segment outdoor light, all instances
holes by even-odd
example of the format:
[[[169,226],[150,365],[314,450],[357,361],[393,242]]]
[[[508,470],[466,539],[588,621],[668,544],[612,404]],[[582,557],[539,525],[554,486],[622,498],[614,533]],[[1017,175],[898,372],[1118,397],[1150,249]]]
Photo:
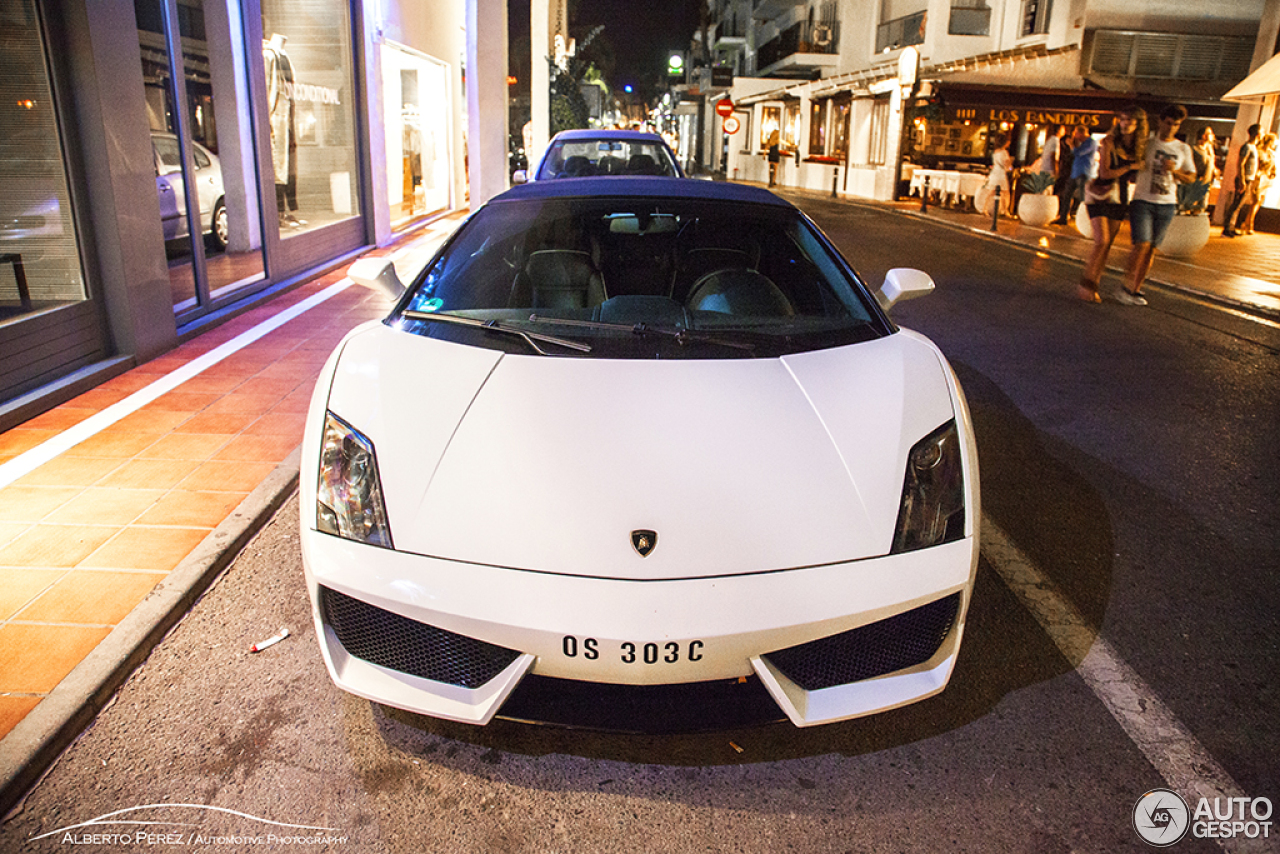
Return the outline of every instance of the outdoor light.
[[[679,74],[683,72],[684,66],[684,57],[683,52],[678,51],[674,51],[670,53],[668,61],[668,70],[669,74]]]

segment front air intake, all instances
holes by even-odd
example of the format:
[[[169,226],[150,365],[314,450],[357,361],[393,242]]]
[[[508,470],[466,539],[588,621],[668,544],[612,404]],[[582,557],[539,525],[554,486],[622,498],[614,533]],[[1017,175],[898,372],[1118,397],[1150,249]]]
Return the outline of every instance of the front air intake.
[[[477,688],[497,675],[519,656],[518,652],[412,620],[321,586],[320,599],[323,619],[350,655],[383,667],[423,678],[466,688]]]
[[[961,593],[955,594],[889,618],[842,633],[766,654],[764,658],[804,690],[813,691],[876,677],[921,664],[932,658],[950,633],[958,614]]]

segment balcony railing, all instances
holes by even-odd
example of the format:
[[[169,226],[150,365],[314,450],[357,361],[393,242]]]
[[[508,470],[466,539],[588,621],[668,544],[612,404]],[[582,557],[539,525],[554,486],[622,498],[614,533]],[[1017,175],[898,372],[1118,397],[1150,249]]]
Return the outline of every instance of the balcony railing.
[[[838,24],[800,22],[793,25],[759,48],[757,55],[757,66],[763,69],[798,53],[819,54],[836,54],[838,50]]]
[[[922,44],[924,39],[926,20],[926,11],[922,11],[880,24],[877,29],[876,48],[877,54],[887,49],[895,49]]]
[[[741,21],[731,18],[716,24],[712,41],[713,45],[717,45],[727,39],[746,40],[748,27],[746,21]]]

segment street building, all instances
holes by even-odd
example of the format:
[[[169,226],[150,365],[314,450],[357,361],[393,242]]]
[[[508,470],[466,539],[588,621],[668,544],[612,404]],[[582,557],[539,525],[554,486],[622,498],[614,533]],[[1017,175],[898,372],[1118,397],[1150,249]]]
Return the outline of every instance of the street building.
[[[1042,151],[1050,125],[1085,125],[1094,135],[1106,132],[1114,110],[1133,101],[1154,114],[1170,101],[1186,105],[1190,117],[1181,130],[1191,138],[1206,126],[1219,138],[1219,166],[1227,168],[1223,186],[1231,186],[1229,150],[1237,149],[1247,126],[1256,122],[1274,131],[1280,123],[1274,96],[1224,101],[1225,93],[1278,52],[1280,1],[1230,0],[1212,6],[1087,0],[1072,4],[1019,0],[708,0],[709,25],[693,35],[694,55],[702,58],[678,90],[681,135],[698,140],[680,148],[689,161],[733,180],[768,182],[771,139],[782,153],[774,175],[778,185],[888,201],[921,190],[917,169],[940,174],[953,196],[982,183],[970,177],[987,171],[996,134],[1008,135],[1016,165],[1032,164]],[[1280,230],[1280,200],[1270,198],[1258,220],[1260,229]]]

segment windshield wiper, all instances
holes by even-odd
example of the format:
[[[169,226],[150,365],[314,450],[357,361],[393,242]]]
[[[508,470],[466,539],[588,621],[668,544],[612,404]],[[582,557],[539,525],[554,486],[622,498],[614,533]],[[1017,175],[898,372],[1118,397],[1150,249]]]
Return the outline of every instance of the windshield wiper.
[[[521,338],[540,355],[554,355],[539,347],[537,341],[584,353],[591,353],[591,346],[583,343],[534,332],[529,332],[502,324],[497,320],[484,320],[457,315],[422,312],[411,310],[404,310],[401,315],[411,319],[429,321],[437,321],[502,333]]]
[[[591,329],[628,332],[643,337],[653,336],[669,338],[682,346],[693,343],[706,343],[736,349],[750,351],[755,349],[755,344],[749,342],[729,339],[711,332],[687,329],[682,327],[674,328],[655,326],[642,322],[628,324],[541,317],[533,313],[528,319],[532,322],[539,322]]]

